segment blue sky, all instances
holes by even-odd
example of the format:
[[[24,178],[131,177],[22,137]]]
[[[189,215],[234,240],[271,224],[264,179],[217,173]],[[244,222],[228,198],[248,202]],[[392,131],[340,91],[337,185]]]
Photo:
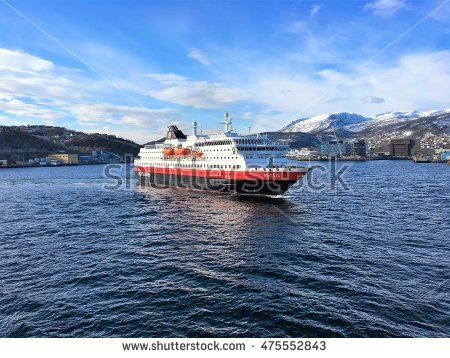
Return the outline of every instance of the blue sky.
[[[369,116],[389,111],[414,109],[425,110],[450,108],[450,0],[444,0],[277,1],[263,0],[239,1],[134,1],[0,0],[0,124],[51,124],[91,132],[111,133],[141,142],[161,137],[169,123],[175,123],[188,131],[193,120],[197,120],[205,132],[217,129],[226,110],[234,116],[235,129],[242,132],[277,130],[295,118],[346,111]]]

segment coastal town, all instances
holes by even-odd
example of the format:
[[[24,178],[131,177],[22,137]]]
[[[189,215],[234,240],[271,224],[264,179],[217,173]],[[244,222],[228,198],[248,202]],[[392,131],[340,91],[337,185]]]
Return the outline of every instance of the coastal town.
[[[26,125],[21,126],[0,126],[0,167],[25,167],[48,166],[81,165],[123,162],[128,154],[131,156],[136,155],[139,145],[133,142],[111,135],[96,133],[90,134],[69,130],[65,128],[42,125]]]
[[[428,140],[417,140],[409,138],[396,138],[392,139],[388,142],[379,142],[371,143],[362,139],[348,141],[340,140],[331,140],[324,143],[315,149],[306,148],[294,149],[289,153],[289,158],[301,160],[321,160],[328,159],[332,157],[342,160],[388,160],[395,159],[412,160],[415,162],[450,162],[450,135],[434,136]]]
[[[0,126],[0,139],[4,142],[9,138],[11,148],[0,150],[0,167],[26,167],[99,164],[122,162],[126,160],[125,156],[129,155],[129,159],[136,155],[139,144],[124,140],[115,136],[97,133],[89,134],[68,130],[64,128],[40,125],[30,125],[26,126]],[[288,153],[288,158],[295,160],[326,160],[333,158],[340,160],[386,160],[395,159],[412,160],[417,163],[434,162],[450,162],[450,135],[442,134],[419,139],[399,137],[390,139],[379,138],[340,140],[335,136],[335,139],[321,140],[317,144],[306,147],[294,147],[287,138],[286,143],[291,145],[292,150]],[[31,141],[35,141],[27,151],[21,143],[14,143],[22,138],[29,146]],[[118,141],[122,146],[116,147]],[[5,143],[0,142],[3,148]],[[123,147],[123,141],[127,146]]]
[[[96,151],[92,151],[94,152],[81,155],[74,153],[52,153],[45,157],[41,157],[31,158],[24,162],[20,161],[12,162],[4,159],[0,159],[0,166],[7,167],[21,167],[29,166],[27,167],[40,166],[56,166],[69,165],[92,164],[99,164],[119,162],[123,162],[124,158],[112,152],[102,151],[98,152]]]

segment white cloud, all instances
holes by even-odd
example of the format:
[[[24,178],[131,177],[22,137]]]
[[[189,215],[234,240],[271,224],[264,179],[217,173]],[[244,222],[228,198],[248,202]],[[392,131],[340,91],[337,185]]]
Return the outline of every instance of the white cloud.
[[[393,66],[388,67],[376,66],[377,65],[367,67],[360,75],[354,77],[352,85],[361,91],[364,90],[369,93],[377,93],[386,99],[386,103],[392,108],[426,109],[435,107],[439,108],[448,106],[448,93],[450,93],[450,51],[438,51],[436,52],[405,55],[399,59],[398,63]]]
[[[322,4],[315,4],[311,6],[310,12],[310,16],[313,17],[321,10],[324,5]]]
[[[55,76],[44,76],[22,77],[7,75],[0,75],[0,93],[21,96],[28,96],[38,98],[47,98],[67,100],[81,97],[76,93],[79,91],[74,91],[77,84],[66,78]],[[68,90],[73,85],[73,91]]]
[[[81,123],[100,123],[109,123],[119,125],[124,125],[147,126],[151,125],[160,126],[161,124],[166,122],[175,115],[176,111],[168,108],[156,109],[150,109],[143,107],[141,107],[114,105],[110,103],[80,103],[67,108],[76,118]]]
[[[365,10],[369,10],[373,12],[374,15],[379,16],[386,17],[390,16],[394,14],[398,11],[404,9],[402,10],[406,10],[409,8],[408,5],[407,0],[377,0],[372,2],[365,5]]]
[[[0,50],[0,71],[0,115],[9,118],[8,122],[37,123],[54,124],[61,120],[59,124],[64,125],[64,121],[70,118],[75,120],[80,126],[85,127],[91,131],[95,130],[99,131],[106,130],[111,134],[119,128],[130,133],[142,133],[137,137],[131,139],[145,139],[158,138],[165,129],[165,124],[178,114],[175,110],[167,108],[149,109],[143,106],[130,106],[118,105],[104,101],[98,102],[98,98],[107,98],[118,93],[127,100],[134,96],[143,92],[146,84],[140,83],[136,85],[126,78],[113,79],[115,86],[111,86],[110,82],[97,76],[91,77],[86,72],[54,65],[50,62],[22,52],[5,49]],[[170,73],[168,74],[150,74],[145,76],[162,85],[178,84],[187,80],[183,77]],[[117,87],[131,91],[129,97],[118,91]]]
[[[0,110],[7,114],[15,116],[29,119],[30,118],[35,118],[45,122],[54,121],[60,118],[64,117],[64,112],[62,111],[38,104],[30,102],[26,102],[23,100],[12,97],[8,98],[0,98]]]
[[[96,132],[114,134],[120,137],[131,139],[139,143],[144,143],[154,139],[159,139],[166,130],[167,123],[182,123],[177,119],[178,111],[169,108],[155,109],[151,109],[140,107],[115,105],[110,103],[83,103],[72,106],[66,109],[76,118],[78,124],[82,130],[92,133]]]
[[[354,73],[350,71],[338,71],[334,69],[324,69],[312,75],[302,75],[288,71],[269,71],[265,69],[258,69],[259,74],[253,73],[251,78],[258,78],[248,89],[249,97],[266,109],[278,110],[282,113],[260,115],[261,120],[267,130],[278,129],[288,121],[297,118],[315,115],[323,113],[352,112],[368,116],[387,111],[403,109],[413,109],[424,110],[449,107],[450,79],[450,51],[439,51],[428,53],[418,53],[401,56],[393,65],[377,64],[373,63]],[[269,121],[269,117],[273,117],[273,121]],[[366,94],[377,94],[371,96]]]
[[[80,101],[82,98],[98,92],[105,93],[110,85],[97,78],[93,79],[89,78],[85,72],[79,70],[55,65],[49,61],[18,51],[14,51],[0,48],[0,54],[6,54],[5,58],[0,56],[0,96],[29,97],[36,101]]]
[[[323,69],[325,70],[318,71],[317,74],[323,79],[327,82],[331,84],[338,83],[343,83],[349,80],[350,78],[349,76],[341,72],[335,70],[329,69]]]
[[[225,105],[234,102],[243,101],[248,99],[248,95],[245,90],[235,87],[227,86],[226,84],[218,83],[211,83],[204,81],[185,81],[177,85],[159,90],[154,90],[147,92],[147,95],[164,101],[180,104],[186,106],[191,106],[197,108],[221,108]]]
[[[185,82],[188,78],[173,73],[161,74],[153,73],[155,74],[145,74],[142,76],[150,78],[155,81],[161,84],[166,85],[170,85],[177,84],[181,82]]]
[[[52,62],[36,57],[20,51],[16,51],[3,48],[0,48],[0,71],[5,70],[10,72],[27,73],[33,73],[51,70],[54,66]]]
[[[206,66],[210,64],[209,60],[208,59],[202,52],[197,49],[194,48],[190,50],[190,51],[187,55],[188,57],[193,59],[196,60],[201,63],[201,64]]]
[[[374,104],[383,103],[385,102],[385,99],[381,97],[371,96],[366,96],[360,99],[364,103]]]
[[[196,81],[171,72],[142,74],[142,70],[120,76],[116,82],[136,96],[150,96],[157,100],[174,103],[192,108],[211,109],[229,109],[243,114],[253,131],[279,129],[292,119],[316,114],[349,111],[369,116],[385,111],[403,109],[427,110],[431,108],[448,108],[450,88],[450,50],[427,53],[416,53],[400,56],[395,64],[377,63],[373,62],[354,73],[348,68],[349,64],[317,70],[313,64],[286,60],[286,57],[263,59],[259,62],[251,61],[251,66],[242,57],[224,70],[220,72],[221,80],[216,82]],[[0,68],[0,116],[8,116],[10,120],[26,118],[27,122],[75,119],[82,128],[100,132],[108,128],[109,133],[141,141],[158,138],[165,130],[167,123],[181,120],[181,112],[168,108],[155,108],[147,109],[138,105],[118,105],[113,99],[123,95],[101,78],[91,77],[85,72],[74,71],[53,64],[49,65],[36,59],[36,64],[25,66],[26,72],[15,72],[7,68],[5,60]],[[308,47],[305,55],[311,57],[311,53],[326,56],[314,43],[307,43]],[[28,56],[19,52],[19,58]],[[144,104],[153,102],[144,98]]]

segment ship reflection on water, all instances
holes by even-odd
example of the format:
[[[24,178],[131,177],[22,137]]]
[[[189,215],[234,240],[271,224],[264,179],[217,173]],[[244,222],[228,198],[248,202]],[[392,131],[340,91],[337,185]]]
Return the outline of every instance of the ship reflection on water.
[[[258,292],[267,303],[284,295],[298,294],[304,289],[303,285],[294,285],[294,282],[284,282],[292,274],[282,268],[301,251],[303,231],[299,228],[307,222],[310,214],[291,198],[279,197],[275,198],[260,196],[240,196],[173,188],[161,189],[138,185],[135,190],[138,197],[135,217],[142,218],[139,222],[141,234],[147,232],[146,238],[141,236],[142,244],[141,249],[147,250],[148,264],[153,270],[170,272],[170,279],[149,284],[155,289],[154,285],[162,285],[171,289],[175,287],[190,292],[206,286],[214,289],[219,296],[230,297],[230,291],[236,298],[235,306],[247,310],[251,307],[244,301],[256,298],[253,293]],[[152,212],[146,208],[158,206],[163,215],[158,215],[158,223],[152,220]],[[217,312],[223,310],[211,302],[206,302],[202,308]],[[281,280],[266,279],[273,276],[281,277],[286,276]]]
[[[252,195],[233,195],[220,193],[174,188],[155,188],[139,184],[135,188],[136,193],[142,194],[142,200],[148,200],[154,203],[159,201],[165,212],[170,213],[170,222],[175,226],[179,225],[183,226],[187,223],[193,225],[200,223],[207,226],[213,231],[219,227],[224,229],[229,236],[234,232],[244,233],[251,231],[253,226],[258,224],[261,232],[261,225],[272,227],[268,232],[273,232],[274,224],[295,225],[301,220],[302,215],[309,215],[299,204],[290,198],[279,196],[275,197]]]
[[[158,189],[148,187],[136,186],[136,193],[141,195],[138,216],[145,212],[147,207],[160,207],[163,214],[159,215],[158,229],[164,232],[168,241],[173,240],[186,243],[179,248],[180,252],[187,250],[186,255],[192,256],[192,245],[197,248],[195,255],[209,255],[222,261],[221,265],[235,265],[235,260],[245,260],[248,266],[261,265],[260,258],[269,257],[275,252],[293,244],[303,234],[299,227],[306,225],[311,215],[305,209],[305,205],[290,198],[281,197],[273,198],[261,196],[240,196],[172,188]],[[148,221],[142,220],[141,225],[148,225],[149,233],[155,224],[150,217]],[[190,264],[203,262],[190,257]]]

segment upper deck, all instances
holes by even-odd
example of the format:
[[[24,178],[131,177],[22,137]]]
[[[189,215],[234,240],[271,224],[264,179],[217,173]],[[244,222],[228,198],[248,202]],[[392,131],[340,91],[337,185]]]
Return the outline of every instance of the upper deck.
[[[224,169],[275,168],[281,168],[295,165],[286,156],[290,149],[288,143],[281,141],[273,141],[265,135],[251,135],[241,136],[232,130],[232,118],[225,113],[225,131],[209,136],[197,133],[197,122],[193,123],[192,134],[187,136],[175,126],[170,125],[164,142],[151,145],[144,146],[135,162],[136,165],[141,165],[175,167],[192,167]],[[184,154],[175,155],[173,154],[167,155],[173,151],[177,151]]]

